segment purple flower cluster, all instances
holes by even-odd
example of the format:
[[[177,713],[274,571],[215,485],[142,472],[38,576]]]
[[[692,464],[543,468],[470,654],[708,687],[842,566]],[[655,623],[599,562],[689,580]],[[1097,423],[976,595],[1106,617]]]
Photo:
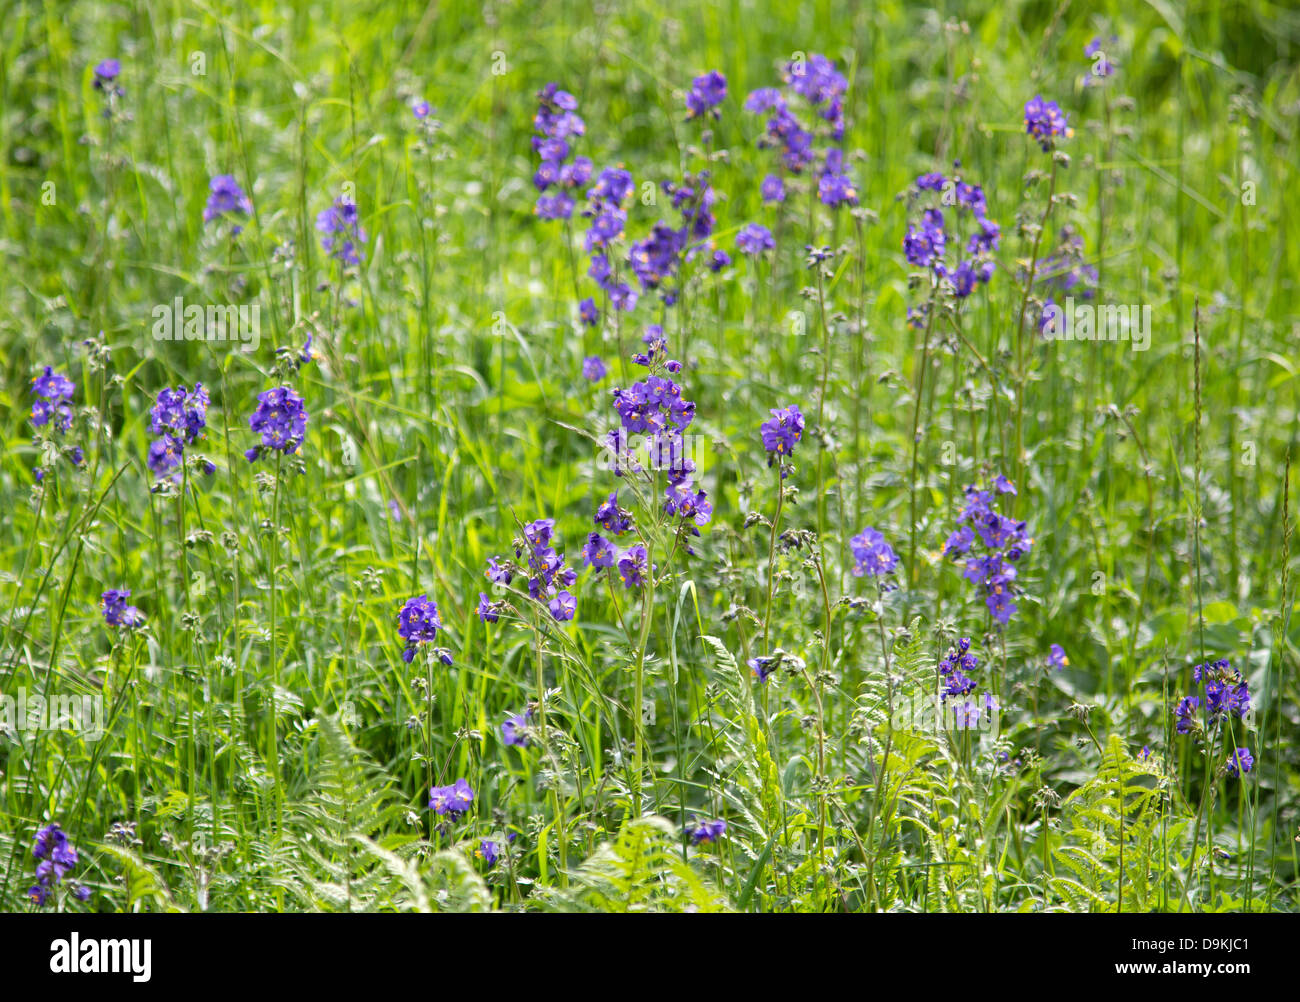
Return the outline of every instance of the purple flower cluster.
[[[226,214],[235,213],[243,215],[251,215],[253,209],[251,201],[239,185],[233,175],[217,175],[211,178],[209,196],[203,212],[203,223],[209,224]],[[242,224],[235,224],[231,231],[232,236],[237,236],[242,230]]]
[[[1241,774],[1248,773],[1252,770],[1254,763],[1254,758],[1248,749],[1243,747],[1235,750],[1229,758],[1226,767],[1227,774],[1237,779]]]
[[[522,537],[515,540],[515,557],[522,560],[527,552],[526,566],[529,573],[528,588],[530,597],[536,600],[548,599],[547,606],[553,618],[560,622],[572,620],[576,613],[576,598],[567,590],[576,580],[576,571],[567,566],[564,555],[557,552],[553,544],[555,523],[553,519],[539,519],[524,526]],[[499,558],[494,557],[489,560],[486,576],[495,584],[508,585],[514,577],[515,568],[512,564],[499,562]],[[485,622],[496,622],[501,605],[489,602],[486,594],[480,593],[479,616]]]
[[[1248,682],[1225,658],[1210,663],[1196,665],[1192,671],[1193,680],[1201,686],[1201,695],[1184,696],[1175,706],[1176,730],[1179,734],[1199,734],[1206,729],[1213,729],[1232,717],[1244,718],[1251,710],[1251,695]]]
[[[633,287],[616,275],[610,261],[610,247],[624,236],[627,219],[625,204],[632,194],[633,182],[631,174],[620,166],[603,169],[587,192],[587,204],[581,215],[590,221],[584,239],[584,251],[590,255],[588,275],[606,294],[614,309],[624,312],[634,309],[638,300],[638,293]]]
[[[958,299],[969,296],[977,284],[987,284],[996,268],[992,254],[1000,245],[1001,231],[999,225],[988,217],[986,198],[981,186],[965,182],[959,174],[950,179],[937,171],[919,175],[913,187],[918,198],[925,192],[936,193],[940,204],[924,208],[918,223],[910,223],[903,239],[903,249],[907,261],[914,266],[929,269],[937,279],[947,279]],[[964,246],[964,256],[954,268],[949,266],[945,258],[949,246],[961,247],[962,216],[969,213],[972,221]],[[949,232],[944,212],[944,206],[955,208],[957,232]]]
[[[418,648],[423,645],[433,643],[442,624],[437,604],[425,594],[407,600],[399,611],[398,622],[398,634],[406,643],[402,656],[403,661],[411,664]],[[452,662],[450,652],[443,648],[435,648],[435,653],[441,662],[449,666]]]
[[[40,906],[46,903],[56,887],[79,861],[77,850],[69,842],[59,824],[55,822],[41,828],[37,831],[33,845],[33,857],[38,861],[35,873],[36,883],[28,889],[28,896],[36,906]],[[70,882],[73,896],[82,902],[90,898],[90,888]]]
[[[1024,105],[1024,118],[1026,133],[1038,142],[1044,152],[1052,151],[1056,137],[1073,137],[1073,130],[1068,124],[1067,118],[1057,103],[1043,100],[1040,94],[1036,96]]]
[[[727,83],[724,75],[715,69],[696,77],[693,81],[692,86],[686,97],[686,103],[689,119],[703,116],[720,117],[717,107],[725,99],[727,92]]]
[[[73,412],[70,402],[76,386],[67,377],[53,371],[52,367],[46,365],[41,375],[33,378],[32,385],[33,400],[31,414],[32,425],[39,427],[49,424],[56,433],[63,434],[72,428]]]
[[[1000,495],[1015,493],[1015,487],[1003,476],[998,476],[991,491],[969,486],[964,490],[966,503],[958,519],[962,526],[949,536],[942,547],[944,557],[965,557],[963,576],[979,587],[991,617],[1003,627],[1018,610],[1015,600],[1017,571],[1015,566],[1034,541],[1027,535],[1026,523],[1000,514],[997,509]],[[977,546],[982,552],[974,552]]]
[[[873,528],[868,527],[850,539],[850,549],[855,562],[852,572],[855,576],[879,577],[893,573],[897,565],[899,558],[882,534]]]
[[[267,390],[258,395],[258,404],[249,421],[251,429],[262,436],[262,442],[246,451],[244,456],[252,463],[266,453],[277,451],[286,455],[296,453],[305,435],[308,416],[302,398],[288,387],[281,386]]]
[[[764,448],[769,454],[769,467],[775,463],[793,455],[795,447],[801,439],[805,428],[805,420],[798,406],[793,404],[785,408],[770,410],[771,418],[760,425],[760,432]],[[783,463],[781,473],[783,479],[787,476],[788,472]]]
[[[736,239],[736,246],[740,252],[752,257],[756,257],[775,248],[775,242],[770,230],[766,227],[756,223],[748,223],[739,230]]]
[[[201,383],[196,383],[192,392],[183,386],[161,389],[150,412],[150,430],[157,438],[151,443],[148,453],[148,466],[155,476],[162,477],[172,472],[182,462],[185,446],[194,444],[204,434],[209,396]],[[209,462],[205,470],[210,473],[216,468]]]
[[[452,821],[456,820],[471,808],[476,794],[464,778],[460,778],[450,785],[442,787],[430,787],[429,806],[435,813]]]
[[[587,183],[592,173],[592,162],[587,157],[576,157],[569,163],[571,152],[570,139],[585,134],[585,123],[576,113],[578,102],[572,94],[562,90],[554,83],[549,83],[537,93],[539,108],[533,119],[535,135],[532,140],[533,149],[542,161],[532,179],[539,194],[534,210],[538,217],[547,220],[566,220],[572,217],[575,203],[570,191]]]
[[[939,662],[938,669],[941,679],[941,698],[945,703],[948,699],[967,695],[975,689],[977,683],[968,676],[979,666],[979,659],[970,652],[971,642],[969,638],[961,638],[954,647],[950,648],[946,656]]]
[[[358,246],[367,242],[367,233],[360,225],[358,208],[355,202],[341,195],[327,208],[318,214],[315,227],[321,235],[322,247],[327,254],[345,266],[357,266],[365,256]]]
[[[136,606],[127,604],[126,600],[131,596],[130,589],[109,589],[101,594],[101,608],[104,620],[108,626],[130,630],[138,628],[144,621],[144,616]]]

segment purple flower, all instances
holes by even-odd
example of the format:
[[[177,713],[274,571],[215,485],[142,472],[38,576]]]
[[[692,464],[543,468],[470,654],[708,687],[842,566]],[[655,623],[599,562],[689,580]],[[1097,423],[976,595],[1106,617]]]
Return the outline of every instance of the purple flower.
[[[364,257],[358,246],[367,242],[367,234],[360,225],[358,207],[350,199],[340,196],[332,205],[317,215],[316,227],[322,236],[322,246],[326,253],[346,266],[357,266]]]
[[[409,664],[413,661],[416,650],[420,645],[433,642],[442,623],[436,603],[423,594],[407,600],[399,612],[399,636],[407,642],[401,658]]]
[[[586,326],[591,327],[596,326],[600,318],[600,314],[593,299],[589,297],[582,300],[579,305],[579,314],[581,323]]]
[[[95,89],[103,91],[109,90],[120,74],[121,68],[120,61],[114,57],[102,61],[95,66],[93,71],[94,75],[93,85]]]
[[[281,386],[267,390],[258,395],[258,405],[249,420],[251,430],[262,435],[262,442],[244,454],[251,463],[267,452],[278,451],[286,455],[296,453],[304,438],[308,416],[306,412],[303,399],[290,388]]]
[[[498,604],[491,601],[485,593],[479,593],[479,602],[477,611],[480,618],[483,623],[496,623],[499,619],[499,614],[500,608]]]
[[[494,867],[499,858],[499,849],[497,843],[491,840],[483,839],[480,843],[479,847],[476,851],[476,855],[485,861],[489,867]]]
[[[587,356],[583,362],[582,371],[583,377],[592,382],[598,382],[604,379],[608,374],[607,369],[602,359],[597,356]]]
[[[37,830],[33,845],[33,856],[38,862],[35,871],[36,883],[28,889],[28,897],[38,906],[45,904],[56,887],[79,862],[79,853],[68,841],[67,836],[56,821]],[[72,895],[83,902],[89,898],[89,890],[74,883],[72,887]]]
[[[102,613],[107,626],[122,628],[129,630],[136,628],[143,624],[144,618],[137,607],[125,604],[131,593],[130,589],[109,589],[102,593],[101,600]]]
[[[551,599],[548,606],[553,618],[557,621],[569,621],[574,618],[576,611],[576,598],[566,590],[561,590],[555,597]]]
[[[501,726],[502,740],[508,746],[527,747],[529,743],[528,732],[528,722],[532,715],[532,710],[526,710],[525,712],[508,717]]]
[[[898,563],[898,557],[881,533],[869,527],[850,539],[850,549],[855,561],[852,573],[856,576],[870,576],[874,577],[893,573]]]
[[[686,98],[686,103],[688,110],[688,118],[693,118],[708,114],[717,119],[719,115],[715,108],[725,99],[727,91],[726,79],[719,71],[713,70],[696,77]]]
[[[756,256],[775,248],[775,243],[771,232],[765,227],[756,223],[748,223],[739,232],[736,239],[736,246],[741,252],[752,256]]]
[[[451,785],[443,787],[431,787],[429,806],[436,814],[455,820],[469,810],[475,798],[474,792],[466,780],[461,778]]]
[[[644,545],[636,544],[624,551],[617,563],[620,578],[627,589],[641,586],[648,568],[648,554]]]
[[[764,203],[779,203],[784,202],[786,194],[783,179],[777,175],[767,175],[763,180],[760,187],[760,193]]]
[[[426,119],[431,112],[431,108],[428,102],[420,97],[411,101],[411,109],[413,114],[417,119],[422,120]]]
[[[792,455],[796,445],[801,439],[805,426],[805,421],[797,405],[792,404],[785,408],[769,410],[772,418],[761,424],[760,431],[764,448],[775,457],[784,457]]]
[[[765,683],[774,672],[778,663],[776,658],[768,656],[757,656],[748,660],[747,664],[758,679],[760,683]]]
[[[594,518],[595,523],[599,526],[614,534],[619,535],[631,529],[632,525],[631,513],[622,508],[618,505],[617,492],[611,492],[608,498],[598,506]]]
[[[612,568],[615,564],[619,556],[617,547],[598,533],[593,532],[589,535],[588,540],[582,550],[584,565],[593,567],[597,569]]]
[[[1024,105],[1024,119],[1027,134],[1036,140],[1044,152],[1050,151],[1054,145],[1053,140],[1059,136],[1070,138],[1074,131],[1069,127],[1066,116],[1055,102],[1046,101],[1037,95]]]
[[[1233,777],[1237,777],[1252,770],[1254,763],[1253,756],[1247,748],[1237,748],[1229,758],[1227,765],[1227,774]]]
[[[253,210],[251,201],[238,184],[233,175],[217,175],[211,178],[209,196],[203,212],[203,222],[207,225],[226,213],[237,213],[250,216]],[[236,225],[232,231],[236,236],[242,227]]]
[[[697,845],[714,842],[721,838],[727,828],[726,820],[717,820],[700,822],[689,832],[692,844]]]
[[[1201,727],[1196,715],[1200,704],[1200,697],[1188,696],[1180,700],[1176,707],[1175,713],[1177,722],[1176,731],[1180,734],[1189,734]]]
[[[1050,645],[1050,652],[1047,661],[1048,665],[1054,668],[1062,669],[1069,664],[1069,660],[1060,644],[1054,643]]]
[[[68,431],[73,424],[73,413],[69,401],[73,395],[76,386],[66,377],[53,371],[51,366],[45,366],[42,374],[32,379],[32,392],[35,398],[32,405],[31,418],[33,425],[40,427],[54,421],[53,427],[59,434]]]

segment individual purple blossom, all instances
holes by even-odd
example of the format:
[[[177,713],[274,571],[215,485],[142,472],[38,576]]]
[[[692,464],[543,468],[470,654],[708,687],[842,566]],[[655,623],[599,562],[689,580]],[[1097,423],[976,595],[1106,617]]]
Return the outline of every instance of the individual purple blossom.
[[[95,66],[93,71],[94,77],[93,85],[95,89],[108,93],[121,93],[120,88],[115,90],[113,86],[120,75],[121,67],[120,61],[114,57],[103,60]]]
[[[742,253],[752,256],[756,256],[775,248],[775,241],[770,231],[765,227],[756,223],[750,223],[742,227],[736,238],[736,246]]]
[[[648,554],[644,545],[636,544],[624,551],[617,563],[620,578],[626,588],[632,588],[639,587],[644,581],[648,568]]]
[[[1229,758],[1226,769],[1228,775],[1235,778],[1243,774],[1251,772],[1254,764],[1254,758],[1247,748],[1242,747],[1235,750]]]
[[[611,492],[608,498],[597,507],[594,517],[595,524],[616,535],[620,535],[632,528],[632,522],[631,513],[619,506],[616,492]]]
[[[855,576],[867,576],[876,577],[893,573],[899,560],[898,556],[879,531],[869,527],[850,539],[850,549],[855,561],[852,571]]]
[[[1050,644],[1050,652],[1047,661],[1048,666],[1058,669],[1061,669],[1069,665],[1069,660],[1062,646],[1057,643]]]
[[[747,664],[760,683],[765,683],[777,668],[778,661],[775,657],[759,655],[748,660]]]
[[[483,623],[496,623],[499,619],[500,605],[491,601],[485,593],[479,593],[479,603],[477,608],[477,612],[480,618]]]
[[[485,861],[489,867],[495,866],[499,858],[499,848],[496,842],[486,839],[482,839],[476,852],[477,856]]]
[[[786,195],[784,180],[779,175],[767,175],[763,180],[760,186],[760,194],[764,203],[779,203],[784,202]]]
[[[470,809],[475,798],[474,791],[465,779],[461,778],[450,785],[443,787],[431,787],[429,806],[436,814],[455,820]]]
[[[618,549],[614,544],[598,533],[590,533],[588,539],[582,550],[584,565],[599,569],[613,568],[619,557]]]
[[[532,716],[532,709],[527,709],[522,713],[513,715],[507,718],[501,726],[502,740],[506,746],[527,747],[529,743],[528,728],[528,723]]]
[[[431,114],[431,108],[428,102],[422,98],[412,99],[411,106],[412,115],[419,120],[424,120]]]
[[[600,318],[600,313],[593,299],[589,297],[582,300],[579,305],[579,315],[581,323],[585,326],[590,327],[596,326]]]
[[[548,602],[548,607],[555,621],[570,621],[574,618],[576,611],[576,598],[566,590],[561,590]]]
[[[604,379],[607,375],[608,371],[602,359],[597,356],[589,356],[584,359],[582,369],[583,377],[592,382],[598,382]]]
[[[704,821],[697,824],[689,831],[692,844],[697,845],[715,842],[720,839],[727,829],[727,825],[725,820],[718,819],[710,821]]]
[[[401,655],[404,662],[411,663],[419,646],[434,642],[442,625],[437,604],[426,595],[421,595],[407,600],[399,612],[398,623],[398,635],[407,643]]]

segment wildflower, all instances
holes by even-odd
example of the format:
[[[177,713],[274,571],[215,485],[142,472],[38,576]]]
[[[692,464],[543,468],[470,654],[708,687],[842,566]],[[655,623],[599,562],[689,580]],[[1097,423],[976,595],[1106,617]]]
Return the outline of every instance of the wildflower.
[[[511,716],[501,725],[502,739],[507,746],[525,747],[529,744],[528,733],[528,722],[532,715],[532,710],[530,709],[522,713]]]
[[[1200,729],[1200,723],[1196,716],[1200,703],[1199,697],[1189,696],[1180,700],[1176,707],[1175,713],[1177,718],[1176,731],[1180,734],[1187,734]]]
[[[688,119],[708,114],[715,118],[720,117],[716,108],[725,98],[727,91],[726,79],[719,71],[713,70],[696,77],[693,81],[691,89],[686,98],[686,103],[688,110]]]
[[[630,589],[642,585],[648,566],[648,554],[644,545],[636,544],[624,551],[617,563],[620,578],[626,588]]]
[[[880,532],[869,527],[850,539],[850,549],[855,561],[852,573],[856,576],[867,576],[876,577],[892,573],[896,567],[899,558]]]
[[[1024,119],[1027,134],[1036,140],[1045,153],[1053,148],[1053,140],[1060,135],[1068,139],[1073,136],[1073,129],[1069,127],[1066,116],[1055,102],[1045,101],[1037,95],[1024,106]]]
[[[593,532],[589,535],[588,540],[582,551],[585,566],[589,566],[600,569],[613,567],[617,561],[619,556],[617,547],[598,533]]]
[[[244,454],[251,463],[267,452],[278,451],[287,455],[297,451],[304,437],[308,418],[302,398],[288,387],[277,387],[265,391],[258,396],[258,406],[250,417],[249,423],[252,430],[262,435],[262,442]]]
[[[1229,758],[1227,765],[1227,774],[1234,777],[1238,777],[1242,774],[1251,772],[1255,761],[1249,750],[1245,748],[1237,748]]]
[[[130,630],[142,625],[144,618],[137,606],[125,604],[130,595],[130,589],[109,589],[101,594],[102,612],[106,625]]]
[[[229,213],[237,213],[249,216],[253,210],[251,201],[232,175],[216,175],[211,178],[209,196],[203,212],[203,223],[208,224]],[[237,224],[232,231],[232,235],[238,235],[243,227]]]
[[[727,827],[725,820],[704,821],[698,824],[691,830],[690,835],[692,844],[697,845],[714,842],[721,838]]]
[[[548,606],[554,619],[558,621],[569,621],[574,618],[576,611],[576,598],[566,590],[562,590],[549,602]]]
[[[826,153],[823,171],[819,177],[818,186],[819,198],[824,204],[833,208],[842,205],[856,206],[858,202],[858,195],[844,167],[842,151],[837,148],[832,148]]]
[[[582,300],[579,305],[579,314],[581,322],[586,326],[593,327],[598,323],[600,315],[593,299],[589,297]],[[589,379],[594,378],[587,374],[587,364],[594,360],[590,357],[584,361],[584,374]],[[597,357],[594,361],[603,369],[603,365]]]
[[[588,380],[594,382],[598,382],[604,379],[607,374],[607,369],[602,359],[596,356],[589,356],[584,359],[582,370],[583,376]]]
[[[407,642],[402,654],[403,660],[409,664],[413,661],[416,650],[420,645],[434,641],[442,624],[436,603],[425,594],[407,600],[399,612],[399,636]]]
[[[741,252],[751,256],[756,256],[775,248],[774,238],[768,228],[756,223],[748,223],[739,232],[736,239],[736,246]]]
[[[1107,53],[1102,50],[1102,41],[1100,37],[1095,37],[1084,47],[1084,54],[1092,63],[1090,71],[1083,77],[1083,87],[1099,85],[1106,78],[1114,74],[1116,67]],[[1109,41],[1113,44],[1118,42],[1118,37],[1112,35]]]
[[[315,226],[322,236],[322,246],[326,253],[346,266],[357,266],[364,257],[358,246],[367,242],[367,234],[360,224],[357,204],[341,195],[332,205],[318,214]]]
[[[483,623],[495,623],[499,620],[500,604],[492,602],[485,593],[479,593],[479,602],[477,610],[479,617]]]
[[[770,410],[771,419],[761,424],[760,431],[764,448],[773,455],[769,460],[769,466],[776,457],[784,457],[792,455],[796,444],[800,441],[805,427],[805,420],[797,405],[792,404],[785,408]]]
[[[486,839],[482,839],[475,853],[477,857],[485,861],[489,867],[494,867],[499,858],[499,848],[496,842]]]
[[[80,856],[56,821],[39,829],[36,834],[33,845],[33,856],[38,862],[35,873],[37,882],[28,889],[28,897],[38,906],[45,904],[54,889],[78,863]],[[88,900],[90,893],[89,888],[72,883],[72,895],[82,901]]]
[[[775,671],[778,665],[778,659],[768,656],[757,656],[748,660],[747,664],[758,679],[760,683],[765,683]]]
[[[73,421],[72,407],[68,402],[74,394],[75,386],[67,377],[54,372],[51,366],[45,366],[42,375],[32,378],[32,392],[35,397],[32,405],[31,418],[33,425],[40,427],[53,422],[54,429],[59,433],[67,432],[71,428]]]
[[[1054,643],[1050,645],[1050,652],[1047,662],[1050,667],[1061,669],[1069,664],[1069,660],[1060,644]]]
[[[763,180],[760,187],[760,193],[764,203],[779,203],[784,202],[786,194],[784,182],[780,176],[774,175],[767,175]]]
[[[93,71],[94,77],[93,85],[95,89],[108,93],[121,93],[120,89],[114,90],[113,86],[120,75],[121,67],[120,61],[115,58],[109,58],[102,61],[95,66]]]
[[[421,121],[425,119],[431,114],[431,108],[428,102],[420,97],[411,101],[411,108],[413,116]]]
[[[429,806],[436,814],[455,820],[470,809],[475,797],[474,791],[465,779],[461,778],[451,785],[443,787],[431,787]]]

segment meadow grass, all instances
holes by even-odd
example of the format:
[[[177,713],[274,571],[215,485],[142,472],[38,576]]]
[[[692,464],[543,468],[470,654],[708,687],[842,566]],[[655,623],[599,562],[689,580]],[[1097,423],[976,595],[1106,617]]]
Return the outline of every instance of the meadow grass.
[[[801,4],[250,2],[11,3],[0,62],[0,212],[3,216],[0,699],[0,908],[31,909],[36,830],[58,821],[80,857],[43,907],[103,910],[607,910],[1222,911],[1295,909],[1300,876],[1293,525],[1300,384],[1290,183],[1295,179],[1300,15],[1275,4]],[[717,198],[711,244],[676,264],[673,305],[649,288],[624,312],[588,277],[583,192],[568,223],[537,218],[533,114],[548,81],[573,94],[586,127],[573,152],[632,173],[625,237],[608,254],[629,282],[628,246],[679,213],[661,185],[706,170]],[[649,324],[661,324],[683,396],[696,404],[689,440],[713,514],[694,539],[662,507],[663,473],[613,475],[601,439],[619,420],[610,393],[647,375],[632,359]],[[825,53],[844,75],[845,158],[858,206],[819,201],[814,167],[786,179],[786,202],[765,205],[759,184],[780,162],[744,98],[811,53]],[[979,184],[1002,233],[991,278],[962,299],[901,249],[926,197],[914,182],[932,170]],[[974,486],[1003,475],[1017,491],[995,496],[1004,517],[1025,522],[1014,615],[1002,626],[944,546]],[[548,519],[576,577],[573,620],[484,574],[537,519]],[[1064,303],[1066,274],[1080,303],[1150,306],[1149,342],[1047,340],[1038,329],[1047,294]],[[581,564],[596,507],[616,489],[655,568],[638,587]],[[158,391],[199,382],[210,393],[205,432],[161,481],[147,464]],[[1177,702],[1205,690],[1192,668],[1224,658],[1250,688],[1250,712],[1177,733]],[[258,307],[257,343],[155,337],[177,296],[186,304]],[[247,461],[258,394],[283,382],[302,396],[309,421],[300,448]],[[996,727],[957,728],[941,671],[960,637],[979,658],[970,699],[997,698]],[[367,237],[355,267],[327,254],[316,220],[332,204],[354,204]],[[33,381],[48,364],[76,384],[69,430],[32,423]],[[770,410],[796,404],[807,422],[783,478],[759,436]],[[1046,152],[1025,133],[1025,103],[1040,94],[1066,112],[1074,134]],[[406,662],[397,613],[416,595],[436,601],[442,628]],[[86,696],[101,716],[28,727],[23,703]],[[855,535],[874,527],[899,558],[891,574],[855,574]],[[715,68],[728,82],[718,117],[686,117],[692,79]],[[211,177],[233,174],[252,209],[204,222]],[[146,622],[136,630],[106,624],[100,594],[127,587]],[[429,791],[462,779],[475,791],[469,811],[432,812]],[[776,250],[751,257],[735,241],[749,222],[771,230]],[[1086,85],[1098,37],[1116,72]],[[118,80],[96,89],[95,65],[119,58]],[[507,744],[501,724],[520,714],[525,743]],[[1253,754],[1250,773],[1226,772],[1234,748]],[[495,623],[479,617],[479,593],[504,604]],[[580,299],[601,307],[595,328],[579,323]],[[585,357],[603,359],[605,379],[583,378]]]

